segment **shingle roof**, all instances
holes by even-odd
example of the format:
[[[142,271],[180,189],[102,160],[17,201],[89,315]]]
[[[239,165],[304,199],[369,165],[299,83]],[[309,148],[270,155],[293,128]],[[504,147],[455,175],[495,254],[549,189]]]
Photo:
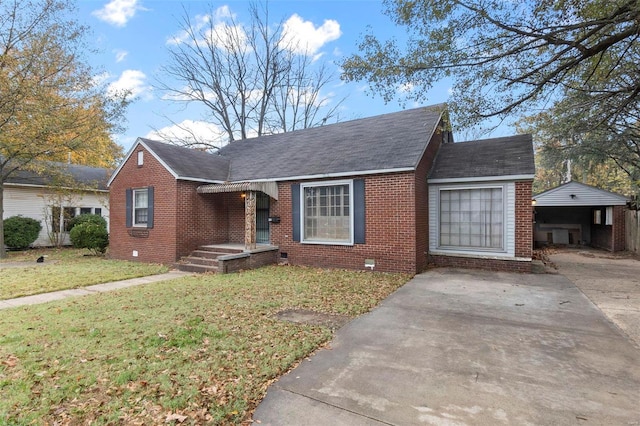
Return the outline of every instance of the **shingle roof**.
[[[219,155],[155,141],[143,138],[137,139],[144,144],[175,174],[177,178],[188,180],[209,181],[226,181],[229,173],[229,160]]]
[[[51,171],[35,172],[21,170],[11,174],[6,182],[18,185],[26,185],[47,186],[55,184],[56,179],[68,176],[72,178],[75,182],[88,186],[94,189],[107,190],[107,181],[112,170],[104,168],[91,167],[87,166],[53,162],[49,164]],[[63,183],[64,187],[67,184]]]
[[[443,106],[437,105],[432,107],[425,107],[280,134],[265,136],[234,142],[220,149],[220,154],[231,160],[229,181],[299,177],[304,176],[327,175],[402,169],[412,169],[416,167],[442,116]]]
[[[535,172],[533,148],[531,135],[518,135],[512,136],[481,140],[443,144],[438,153],[434,165],[428,179],[442,179],[475,178],[507,176],[533,176]]]

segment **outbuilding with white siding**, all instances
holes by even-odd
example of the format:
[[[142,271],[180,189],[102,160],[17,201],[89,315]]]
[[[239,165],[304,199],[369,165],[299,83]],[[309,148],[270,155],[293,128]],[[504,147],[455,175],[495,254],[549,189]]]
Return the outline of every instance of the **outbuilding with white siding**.
[[[628,200],[624,196],[582,183],[572,181],[533,196],[535,230],[534,235],[535,246],[542,246],[550,244],[575,246],[588,245],[612,251],[620,251],[625,249],[624,232],[624,210]]]

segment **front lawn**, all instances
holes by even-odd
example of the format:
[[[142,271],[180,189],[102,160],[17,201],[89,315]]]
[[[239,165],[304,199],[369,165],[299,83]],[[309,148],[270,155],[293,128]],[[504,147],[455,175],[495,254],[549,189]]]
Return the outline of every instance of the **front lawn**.
[[[0,261],[0,266],[4,263],[25,262],[25,266],[0,269],[0,300],[97,284],[157,274],[169,270],[166,266],[155,264],[114,260],[109,260],[99,256],[86,256],[87,250],[66,249],[46,249],[30,250],[19,252],[10,252],[9,257]],[[36,263],[36,259],[42,255],[47,256],[42,264]]]
[[[274,317],[277,312],[288,309],[305,309],[354,317],[366,312],[409,279],[407,275],[276,266],[236,274],[196,276],[46,304],[0,311],[0,412],[0,424],[22,425],[33,424],[237,424],[247,420],[271,382],[331,338],[331,330],[325,327],[285,322]]]

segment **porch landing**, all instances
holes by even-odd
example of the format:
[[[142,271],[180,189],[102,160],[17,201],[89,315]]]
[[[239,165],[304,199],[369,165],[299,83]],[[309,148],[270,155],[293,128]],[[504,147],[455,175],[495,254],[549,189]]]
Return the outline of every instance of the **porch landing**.
[[[227,273],[236,272],[242,270],[253,269],[270,264],[277,264],[277,256],[279,248],[277,246],[262,244],[258,244],[255,249],[246,250],[243,244],[235,243],[225,243],[221,244],[204,245],[195,250],[188,256],[184,257],[173,266],[182,271],[201,273]]]

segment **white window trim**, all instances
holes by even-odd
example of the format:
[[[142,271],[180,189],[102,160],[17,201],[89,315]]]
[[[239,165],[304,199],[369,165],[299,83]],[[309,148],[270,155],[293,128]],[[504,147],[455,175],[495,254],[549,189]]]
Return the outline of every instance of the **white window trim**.
[[[605,209],[605,225],[613,225],[613,207],[611,206],[607,206]]]
[[[137,152],[137,165],[139,166],[143,166],[144,162],[144,151],[141,150]]]
[[[304,244],[327,245],[333,245],[354,246],[354,207],[353,180],[331,180],[329,181],[321,181],[305,183],[300,183],[300,205],[299,209],[300,213],[299,217],[300,235],[300,243]],[[305,194],[305,188],[314,187],[339,186],[342,185],[349,185],[349,220],[350,232],[349,241],[324,241],[320,240],[308,241],[305,240]]]
[[[436,206],[437,216],[435,233],[436,243],[436,249],[431,251],[434,254],[466,254],[486,256],[487,255],[492,255],[504,256],[509,254],[508,245],[508,226],[509,214],[507,195],[507,184],[490,184],[484,185],[480,184],[478,185],[460,185],[440,186],[437,188],[436,201]],[[501,249],[474,247],[442,246],[440,242],[440,223],[441,219],[440,214],[440,195],[441,191],[480,189],[490,189],[493,188],[500,188],[502,192],[503,222],[502,225],[503,229],[502,232],[503,240]]]
[[[149,188],[138,188],[136,189],[132,189],[132,210],[131,214],[132,224],[133,227],[142,227],[146,228],[148,225],[148,216],[149,204],[148,200],[149,194]],[[143,223],[136,223],[136,192],[147,192],[147,222]]]

